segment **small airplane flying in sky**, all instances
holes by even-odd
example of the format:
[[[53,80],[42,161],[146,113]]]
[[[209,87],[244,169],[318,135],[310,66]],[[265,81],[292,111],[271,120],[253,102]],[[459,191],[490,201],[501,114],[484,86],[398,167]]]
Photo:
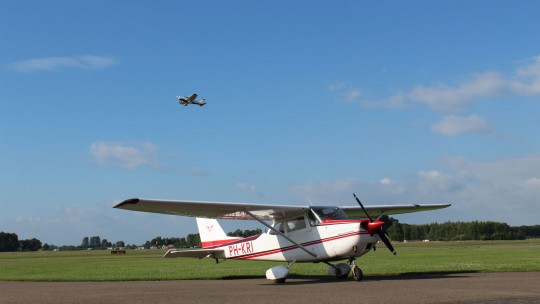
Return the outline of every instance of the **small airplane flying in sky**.
[[[195,104],[200,106],[204,106],[206,103],[205,99],[200,100],[196,100],[196,99],[198,95],[196,94],[192,94],[192,95],[188,97],[186,96],[177,96],[177,98],[180,104],[186,106],[190,104]]]
[[[297,206],[196,201],[176,201],[133,198],[117,204],[114,208],[182,216],[196,217],[202,249],[186,250],[171,249],[163,256],[167,258],[186,257],[198,258],[209,257],[218,261],[227,259],[287,262],[287,266],[274,266],[266,271],[266,278],[278,283],[285,282],[291,266],[296,262],[321,262],[329,265],[328,274],[335,276],[339,279],[346,279],[351,271],[353,280],[361,281],[363,277],[362,271],[355,262],[357,258],[375,249],[378,241],[382,241],[392,253],[396,253],[390,241],[382,229],[384,222],[379,219],[384,215],[399,214],[447,208],[451,204],[411,205],[381,205],[364,207],[358,198],[353,194],[359,206]],[[244,238],[227,236],[216,219],[255,220],[268,228],[267,232],[255,236]],[[345,260],[349,261],[335,264],[330,262]]]

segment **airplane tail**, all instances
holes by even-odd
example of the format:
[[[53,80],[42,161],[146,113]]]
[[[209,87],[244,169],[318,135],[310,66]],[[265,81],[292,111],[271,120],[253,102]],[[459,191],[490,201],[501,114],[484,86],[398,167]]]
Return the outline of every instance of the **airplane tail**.
[[[216,219],[200,218],[196,218],[198,228],[201,241],[202,248],[206,248],[218,246],[223,245],[242,239],[238,237],[231,237],[226,235],[222,228],[219,224]]]

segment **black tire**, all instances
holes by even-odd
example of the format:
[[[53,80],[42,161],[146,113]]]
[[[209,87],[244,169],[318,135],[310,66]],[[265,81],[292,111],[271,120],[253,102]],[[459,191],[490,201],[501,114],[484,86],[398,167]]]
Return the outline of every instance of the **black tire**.
[[[341,269],[337,268],[336,269],[336,278],[339,280],[343,280],[347,279],[348,275],[348,273],[343,274],[341,273]]]
[[[354,266],[352,270],[352,276],[355,281],[362,281],[363,277],[363,275],[362,271],[358,266]]]
[[[278,284],[282,284],[285,283],[286,279],[287,278],[282,278],[278,279],[274,279],[274,283]]]

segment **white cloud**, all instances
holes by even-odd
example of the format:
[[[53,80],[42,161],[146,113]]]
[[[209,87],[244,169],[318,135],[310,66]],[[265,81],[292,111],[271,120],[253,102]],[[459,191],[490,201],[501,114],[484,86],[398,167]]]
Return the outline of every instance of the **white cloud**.
[[[380,184],[385,185],[389,185],[393,184],[392,180],[388,178],[384,178],[380,180]]]
[[[451,136],[456,135],[463,133],[476,132],[480,132],[487,131],[489,128],[487,121],[483,118],[475,114],[473,114],[467,117],[462,117],[450,115],[451,116],[444,116],[441,121],[431,127],[433,132]]]
[[[461,190],[464,186],[455,179],[449,175],[435,170],[429,171],[421,171],[417,174],[419,178],[417,182],[416,188],[422,193],[429,194],[440,194],[446,192],[455,192]]]
[[[349,87],[349,82],[339,81],[337,82],[332,83],[327,86],[327,89],[331,91],[338,91],[346,88]]]
[[[540,55],[527,60],[528,64],[527,64],[517,70],[514,81],[512,81],[510,85],[512,90],[518,93],[518,94],[527,96],[538,95],[540,94]]]
[[[491,97],[495,96],[503,92],[507,89],[509,82],[501,75],[494,72],[485,72],[487,73],[474,74],[466,81],[453,87],[445,84],[432,87],[418,86],[412,89],[407,95],[409,100],[422,103],[434,110],[444,112],[453,112],[461,109],[473,100],[478,98]]]
[[[406,101],[406,97],[401,93],[396,94],[384,100],[373,101],[368,99],[362,90],[358,88],[353,86],[347,82],[337,82],[332,84],[327,87],[329,91],[333,92],[337,92],[340,96],[345,102],[353,104],[358,104],[367,107],[379,107],[395,109],[399,109],[407,107]]]
[[[262,192],[258,190],[256,186],[248,183],[242,182],[238,182],[237,181],[236,186],[242,190],[260,197],[264,197],[264,195]]]
[[[400,92],[387,99],[375,102],[382,107],[386,107],[388,99],[397,98],[410,103],[414,102],[424,104],[433,110],[441,112],[454,112],[459,111],[472,102],[491,97],[499,97],[508,95],[519,96],[529,96],[540,95],[540,55],[526,60],[524,65],[518,68],[513,74],[507,75],[491,71],[479,73],[473,73],[464,81],[455,85],[441,84],[433,86],[427,86],[419,85],[413,88],[408,92]]]
[[[521,65],[513,73],[505,74],[494,71],[471,73],[460,82],[452,84],[443,83],[434,85],[418,85],[406,90],[398,92],[386,98],[370,99],[365,91],[346,82],[339,82],[328,86],[329,91],[338,93],[342,99],[349,103],[359,104],[365,107],[376,107],[392,109],[404,109],[421,103],[437,113],[455,113],[463,110],[472,103],[490,98],[511,97],[527,97],[540,95],[540,55],[522,61]],[[446,116],[437,124],[432,126],[432,130],[437,133],[447,135],[456,135],[469,132],[486,132],[489,126],[486,119],[474,114],[468,117]]]
[[[524,184],[525,186],[536,187],[536,189],[540,191],[540,178],[534,177],[530,177],[532,178],[527,178],[524,182]]]
[[[336,92],[347,102],[350,103],[355,103],[360,99],[362,95],[362,91],[350,85],[350,83],[346,82],[336,82],[331,84],[327,87],[329,91]]]
[[[382,181],[378,182],[372,182],[354,178],[344,178],[340,179],[327,181],[312,181],[291,185],[289,191],[298,196],[300,200],[304,198],[309,197],[312,202],[317,205],[345,205],[356,204],[356,203],[351,193],[356,193],[359,198],[364,202],[370,202],[374,197],[382,198],[386,198],[392,195],[392,193],[397,193],[402,192],[401,185],[392,182],[392,184],[383,184]]]
[[[116,64],[117,60],[110,56],[81,55],[80,56],[64,57],[48,57],[29,59],[13,63],[12,66],[16,71],[23,72],[51,71],[70,68],[93,70],[98,69],[103,69]]]
[[[83,237],[99,236],[113,242],[121,240],[131,244],[141,244],[145,241],[151,239],[157,235],[168,236],[177,236],[180,230],[186,233],[196,233],[196,226],[193,219],[175,216],[170,216],[113,209],[109,204],[92,203],[94,204],[78,204],[59,206],[47,209],[47,214],[33,215],[27,213],[13,217],[10,224],[17,233],[20,239],[35,237],[46,243],[58,245],[80,245]],[[155,227],[150,230],[146,227]],[[141,222],[146,223],[141,226]]]
[[[185,167],[183,171],[188,174],[197,176],[204,177],[208,176],[209,175],[200,168],[201,167],[195,166],[191,166],[189,167]]]
[[[151,143],[146,142],[134,143],[108,142],[95,142],[91,144],[90,151],[91,155],[93,156],[96,163],[101,166],[114,166],[131,169],[134,169],[144,165],[148,165],[155,166],[159,164],[156,158],[158,150],[157,146]]]
[[[321,195],[327,193],[333,193],[338,192],[349,191],[362,182],[357,179],[349,178],[345,178],[332,181],[320,182],[308,182],[300,184],[295,185],[290,188],[293,193],[306,194],[310,194],[307,196],[316,195]]]
[[[406,178],[399,180],[384,178],[374,181],[349,178],[326,181],[313,181],[297,184],[290,187],[290,191],[297,196],[299,201],[308,196],[317,205],[354,205],[353,192],[367,205],[374,204],[401,204],[416,203],[420,204],[443,203],[451,203],[452,207],[439,212],[435,216],[429,212],[397,217],[405,217],[405,223],[411,219],[423,219],[423,221],[457,221],[488,220],[506,222],[512,225],[529,225],[538,224],[538,214],[540,214],[540,165],[540,155],[527,156],[487,161],[474,161],[461,157],[445,157],[441,163],[445,170],[437,169],[421,170],[416,173],[404,174]]]

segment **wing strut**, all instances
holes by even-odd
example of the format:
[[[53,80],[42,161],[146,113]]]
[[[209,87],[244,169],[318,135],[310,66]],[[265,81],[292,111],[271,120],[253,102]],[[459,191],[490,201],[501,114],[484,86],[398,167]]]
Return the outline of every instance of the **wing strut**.
[[[283,236],[286,239],[295,245],[300,249],[301,249],[307,253],[314,257],[318,256],[314,253],[310,251],[300,244],[290,238],[283,233],[276,229],[270,225],[254,216],[253,214],[248,211],[245,211],[245,213],[251,216],[251,217],[265,226],[279,235]]]

